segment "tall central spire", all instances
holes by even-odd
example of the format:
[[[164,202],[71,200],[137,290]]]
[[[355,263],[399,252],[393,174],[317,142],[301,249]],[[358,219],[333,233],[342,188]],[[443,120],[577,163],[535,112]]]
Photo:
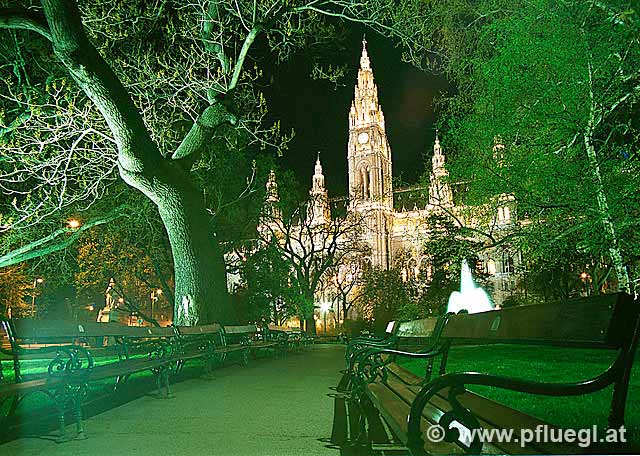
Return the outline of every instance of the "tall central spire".
[[[390,248],[389,235],[392,225],[393,197],[391,151],[385,129],[385,120],[378,98],[378,89],[375,82],[366,40],[363,36],[359,68],[354,93],[354,98],[349,110],[349,139],[347,149],[347,155],[349,174],[349,210],[366,214],[366,225],[373,233],[369,239],[372,249],[371,257],[373,265],[389,268]]]
[[[383,112],[378,102],[378,91],[374,79],[371,63],[366,47],[367,43],[363,37],[362,46],[362,53],[360,59],[360,67],[358,73],[358,81],[355,88],[354,99],[351,106],[349,120],[349,124],[350,128],[359,128],[373,125],[377,125],[383,130],[385,129]]]
[[[361,69],[370,69],[370,59],[369,59],[366,47],[367,41],[366,43],[366,39],[363,35],[362,46],[362,54],[360,59]]]

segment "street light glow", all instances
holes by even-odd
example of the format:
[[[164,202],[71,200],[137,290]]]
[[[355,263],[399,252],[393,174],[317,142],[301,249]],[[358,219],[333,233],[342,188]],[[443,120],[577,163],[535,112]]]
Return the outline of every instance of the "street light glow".
[[[75,219],[69,219],[67,222],[68,227],[74,229],[78,228],[81,226],[81,222],[79,220]]]

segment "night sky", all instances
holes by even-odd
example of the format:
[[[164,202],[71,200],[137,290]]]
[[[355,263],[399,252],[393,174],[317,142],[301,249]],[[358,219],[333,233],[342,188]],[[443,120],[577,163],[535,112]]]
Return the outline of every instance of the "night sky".
[[[280,119],[283,132],[295,128],[296,136],[280,161],[281,168],[293,170],[301,184],[306,188],[310,187],[316,155],[319,150],[330,198],[347,194],[348,179],[347,168],[348,114],[354,91],[361,52],[362,28],[353,28],[343,50],[336,53],[336,63],[348,63],[348,72],[338,87],[330,81],[314,80],[310,77],[311,64],[302,53],[275,69],[272,85],[265,90],[269,104],[270,116],[274,119]],[[392,152],[394,178],[401,175],[403,182],[416,183],[424,169],[424,153],[431,154],[435,131],[434,99],[442,92],[448,90],[449,86],[442,76],[423,72],[401,61],[401,50],[395,48],[391,41],[369,33],[367,37],[367,47],[379,93],[379,100],[385,115],[387,133]]]

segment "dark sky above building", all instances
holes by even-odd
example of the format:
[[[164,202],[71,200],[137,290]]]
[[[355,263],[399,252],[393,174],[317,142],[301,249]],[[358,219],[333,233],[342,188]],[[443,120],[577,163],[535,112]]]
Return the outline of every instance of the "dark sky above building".
[[[320,151],[327,187],[331,197],[346,195],[348,182],[347,160],[348,124],[348,112],[354,93],[361,52],[362,27],[353,27],[343,50],[337,51],[336,64],[347,63],[347,73],[338,86],[328,81],[311,79],[312,65],[302,52],[275,70],[272,85],[265,90],[272,119],[280,119],[283,132],[294,128],[296,135],[280,162],[281,168],[294,170],[302,186],[310,187],[316,155]],[[435,131],[434,98],[451,88],[442,76],[418,70],[401,60],[401,50],[394,47],[394,43],[387,39],[368,33],[367,46],[379,94],[379,100],[385,115],[388,139],[391,145],[394,177],[402,177],[403,182],[416,183],[424,169],[424,153],[431,155]]]

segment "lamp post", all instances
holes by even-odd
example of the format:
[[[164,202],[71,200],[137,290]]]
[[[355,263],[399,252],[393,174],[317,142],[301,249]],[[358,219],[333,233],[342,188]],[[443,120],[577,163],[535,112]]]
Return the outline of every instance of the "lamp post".
[[[42,284],[45,280],[42,278],[36,278],[33,283],[32,298],[32,307],[31,311],[32,315],[32,318],[35,318],[36,310],[35,306],[36,290],[38,284]]]

